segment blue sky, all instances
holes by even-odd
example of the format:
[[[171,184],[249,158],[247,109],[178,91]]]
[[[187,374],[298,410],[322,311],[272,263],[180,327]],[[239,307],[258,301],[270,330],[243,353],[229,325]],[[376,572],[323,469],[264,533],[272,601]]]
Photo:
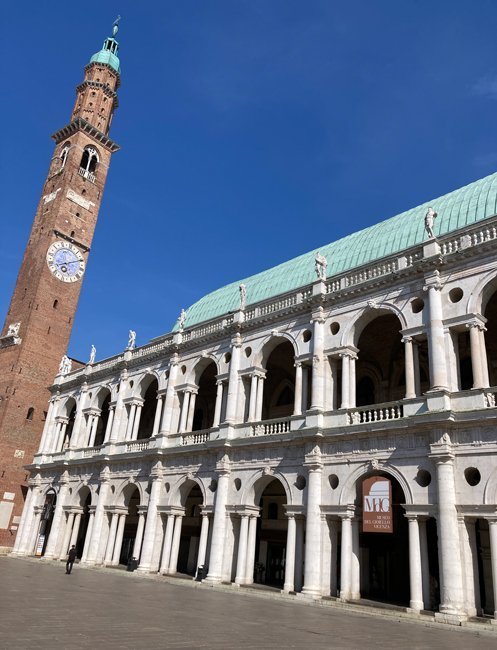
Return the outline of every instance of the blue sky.
[[[0,115],[3,132],[0,160],[2,227],[0,242],[0,317],[4,318],[53,148],[49,135],[68,122],[78,84],[90,56],[100,48],[118,12],[122,17],[119,34],[122,83],[111,135],[123,148],[113,158],[76,318],[69,353],[86,360],[93,342],[99,359],[116,353],[126,345],[128,328],[136,329],[138,345],[169,331],[180,312],[210,290],[252,274],[480,178],[497,170],[497,64],[495,34],[497,3],[492,1],[364,0],[255,0],[107,1],[94,8],[73,2],[2,3],[0,11],[2,92]]]

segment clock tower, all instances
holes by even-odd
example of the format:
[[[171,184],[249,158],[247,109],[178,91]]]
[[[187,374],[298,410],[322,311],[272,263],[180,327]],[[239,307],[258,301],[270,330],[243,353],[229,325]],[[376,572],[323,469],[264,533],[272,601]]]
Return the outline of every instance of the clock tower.
[[[114,111],[118,104],[117,94],[120,78],[116,20],[112,36],[105,40],[101,50],[92,56],[84,71],[84,79],[76,90],[77,96],[69,122],[52,136],[55,147],[3,328],[0,333],[0,549],[7,550],[13,546],[23,506],[28,476],[23,467],[37,451],[50,396],[48,389],[57,373],[62,356],[66,353],[110,163],[111,155],[120,148],[108,135]]]

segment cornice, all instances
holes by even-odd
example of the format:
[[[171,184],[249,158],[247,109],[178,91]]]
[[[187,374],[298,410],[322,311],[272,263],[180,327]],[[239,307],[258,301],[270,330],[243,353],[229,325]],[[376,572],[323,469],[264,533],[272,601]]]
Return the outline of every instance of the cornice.
[[[54,133],[51,137],[57,144],[79,131],[82,131],[97,141],[105,148],[112,153],[117,152],[120,148],[120,146],[107,136],[81,117],[79,117],[74,120]]]

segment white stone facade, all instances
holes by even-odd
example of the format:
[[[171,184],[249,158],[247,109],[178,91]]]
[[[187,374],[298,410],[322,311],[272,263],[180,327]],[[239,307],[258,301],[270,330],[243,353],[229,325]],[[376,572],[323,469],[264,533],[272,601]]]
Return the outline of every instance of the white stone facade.
[[[309,285],[293,292],[155,340],[149,344],[56,378],[39,452],[30,467],[32,476],[14,552],[62,559],[73,543],[86,564],[115,565],[137,557],[140,571],[195,574],[197,566],[207,566],[207,582],[268,583],[315,598],[329,596],[351,601],[363,597],[404,604],[414,610],[435,609],[438,617],[448,622],[483,613],[494,616],[497,604],[497,436],[495,394],[497,390],[497,321],[496,218],[348,273]],[[361,481],[375,475],[392,480],[393,534],[364,533],[362,529]]]

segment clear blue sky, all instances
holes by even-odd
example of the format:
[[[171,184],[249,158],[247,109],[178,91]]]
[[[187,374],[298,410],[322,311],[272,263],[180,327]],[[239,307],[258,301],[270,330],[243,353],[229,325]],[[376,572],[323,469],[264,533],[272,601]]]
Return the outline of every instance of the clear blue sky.
[[[32,1],[2,4],[0,60],[2,86],[0,172],[1,183],[0,310],[4,318],[53,148],[49,135],[67,123],[84,66],[108,34],[116,14],[123,15],[119,33],[122,85],[111,135],[122,147],[112,161],[69,350],[70,355],[87,360],[91,343],[97,346],[97,359],[122,351],[130,327],[137,331],[139,345],[170,330],[181,308],[188,306],[210,290],[252,274],[470,182],[497,170],[497,46],[496,42],[497,4],[492,0],[374,0],[201,0],[81,3]]]

